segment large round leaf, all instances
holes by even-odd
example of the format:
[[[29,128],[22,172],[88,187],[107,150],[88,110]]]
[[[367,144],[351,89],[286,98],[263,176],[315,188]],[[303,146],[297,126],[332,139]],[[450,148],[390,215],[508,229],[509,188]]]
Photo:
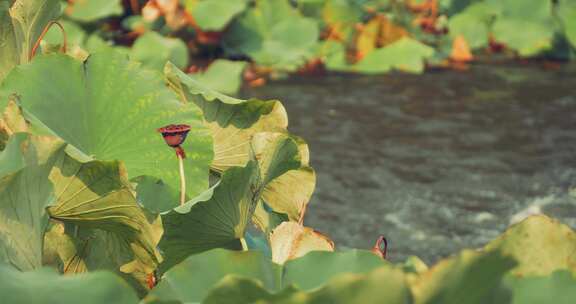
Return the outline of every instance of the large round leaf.
[[[172,92],[166,88],[158,73],[140,68],[136,63],[129,62],[122,54],[109,50],[90,56],[85,63],[61,54],[52,54],[35,58],[32,63],[15,68],[0,89],[0,109],[4,106],[10,94],[18,94],[19,104],[31,118],[33,124],[46,126],[50,131],[74,146],[84,155],[100,160],[124,160],[130,178],[145,175],[158,177],[174,189],[178,189],[179,183],[177,159],[173,149],[167,146],[156,129],[168,124],[191,124],[191,130],[183,147],[186,152],[185,166],[187,193],[192,197],[207,188],[208,167],[212,157],[210,137],[202,122],[201,111],[193,104],[184,104],[178,101]]]
[[[88,304],[107,303],[130,304],[134,304],[138,303],[138,299],[133,290],[119,278],[110,273],[102,272],[70,276],[61,276],[51,269],[42,269],[32,272],[27,272],[23,273],[13,269],[5,265],[0,265],[0,291],[3,303],[20,304],[38,303],[51,304],[83,303]]]

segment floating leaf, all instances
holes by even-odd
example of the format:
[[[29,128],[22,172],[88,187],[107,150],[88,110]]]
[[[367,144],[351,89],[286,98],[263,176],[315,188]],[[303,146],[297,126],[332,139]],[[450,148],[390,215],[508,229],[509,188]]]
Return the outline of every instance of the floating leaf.
[[[79,153],[86,157],[101,160],[124,160],[130,178],[146,175],[159,178],[175,190],[179,187],[178,162],[172,150],[155,130],[163,125],[184,123],[193,127],[183,147],[188,157],[184,161],[186,166],[187,194],[193,197],[207,188],[208,167],[212,157],[210,136],[203,124],[201,111],[194,104],[182,104],[164,84],[159,75],[154,72],[139,68],[137,64],[127,61],[125,56],[113,50],[107,50],[90,56],[85,63],[60,54],[51,54],[36,58],[32,63],[15,68],[0,88],[0,108],[4,108],[3,102],[11,93],[19,94],[18,103],[30,117],[31,124],[43,126],[75,147]],[[49,83],[45,81],[47,75],[51,75]]]
[[[104,18],[108,17],[121,15],[123,12],[123,8],[120,0],[109,0],[105,1],[97,0],[74,0],[65,10],[68,16],[72,19],[83,22],[92,22]]]
[[[172,62],[179,68],[185,68],[188,64],[188,49],[185,43],[181,40],[177,38],[173,38],[165,37],[155,32],[149,31],[144,34],[137,39],[131,49],[130,54],[131,58],[135,60],[143,63],[143,66],[157,70],[161,70],[168,61]]]
[[[351,68],[357,71],[367,73],[381,73],[396,69],[406,72],[421,73],[424,68],[424,60],[431,57],[434,53],[434,50],[428,46],[410,38],[403,38],[387,46],[373,51]]]
[[[576,3],[573,1],[565,0],[561,0],[557,9],[558,15],[562,21],[564,30],[566,37],[573,47],[576,48]]]
[[[552,40],[554,35],[554,31],[551,21],[533,22],[522,19],[512,19],[500,18],[493,26],[493,31],[495,40],[517,51],[522,56],[532,56],[537,54],[552,47]]]
[[[327,237],[308,227],[304,227],[298,223],[292,222],[284,222],[273,230],[270,236],[270,241],[272,252],[272,262],[279,264],[284,264],[286,261],[301,257],[312,251],[334,251],[334,242]]]
[[[73,303],[99,304],[103,303],[134,304],[138,303],[138,298],[132,289],[118,277],[110,273],[104,272],[99,272],[70,276],[62,276],[58,274],[52,269],[43,268],[32,272],[20,272],[8,266],[0,264],[0,294],[2,294],[2,300],[6,303],[17,304],[40,303],[50,304]]]
[[[247,63],[242,61],[232,61],[221,59],[217,59],[210,64],[206,70],[200,73],[193,74],[189,76],[208,88],[224,94],[236,94],[240,88],[242,83],[242,75]]]
[[[194,3],[193,5],[188,5],[187,9],[191,11],[196,23],[202,30],[211,31],[221,31],[233,18],[244,10],[246,6],[246,0],[229,0],[225,1],[217,0],[202,0]]]
[[[301,16],[297,10],[286,0],[271,1],[257,0],[254,5],[235,20],[224,36],[224,46],[228,52],[242,54],[249,56],[258,64],[264,66],[270,66],[280,70],[294,71],[302,64],[312,57],[319,38],[319,31],[317,23],[312,19]]]

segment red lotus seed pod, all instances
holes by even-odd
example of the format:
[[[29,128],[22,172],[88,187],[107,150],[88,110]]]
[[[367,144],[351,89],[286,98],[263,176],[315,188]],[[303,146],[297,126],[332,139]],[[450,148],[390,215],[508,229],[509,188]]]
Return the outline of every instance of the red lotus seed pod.
[[[190,126],[185,124],[174,125],[172,124],[164,127],[159,128],[157,131],[161,133],[167,145],[171,147],[175,148],[177,154],[183,158],[185,158],[184,150],[180,146],[185,140],[187,135],[190,130]]]

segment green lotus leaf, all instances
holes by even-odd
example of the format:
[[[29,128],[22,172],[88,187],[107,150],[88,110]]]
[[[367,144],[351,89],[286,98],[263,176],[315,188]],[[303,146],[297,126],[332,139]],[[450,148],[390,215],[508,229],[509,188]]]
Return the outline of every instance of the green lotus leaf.
[[[0,55],[0,82],[3,80],[13,67],[20,63],[24,63],[28,62],[33,47],[46,25],[51,21],[57,19],[61,12],[59,0],[0,0]],[[0,106],[2,105],[2,101],[0,101]]]
[[[456,36],[462,35],[471,48],[474,49],[484,47],[488,45],[489,31],[489,26],[492,18],[493,18],[500,13],[500,9],[496,4],[485,2],[478,2],[469,6],[462,12],[450,18],[448,24],[450,36],[454,39]]]
[[[352,69],[359,72],[371,74],[384,73],[394,69],[406,72],[417,73],[423,72],[425,59],[432,57],[434,53],[434,49],[414,39],[405,37],[385,47],[372,51],[364,58],[352,67]]]
[[[63,27],[66,34],[66,40],[68,48],[83,47],[87,36],[87,33],[76,23],[69,21],[63,20],[58,21]],[[63,35],[60,29],[56,26],[52,26],[45,35],[43,39],[43,43],[50,45],[56,45],[58,46],[63,44]]]
[[[243,61],[233,61],[222,59],[217,59],[210,64],[206,70],[200,73],[192,74],[189,76],[203,85],[211,89],[224,94],[236,94],[242,85],[242,74],[247,63]]]
[[[535,276],[514,278],[507,282],[512,289],[512,304],[544,304],[548,303],[563,304],[571,304],[576,298],[576,278],[575,274],[565,270],[559,270],[547,276]]]
[[[276,290],[279,286],[281,273],[281,267],[272,263],[262,252],[256,251],[239,252],[220,249],[216,249],[204,253],[192,256],[175,266],[163,275],[162,280],[150,293],[146,300],[158,299],[165,301],[201,302],[213,286],[226,276],[232,274],[240,275],[244,277],[257,279],[264,284],[265,288],[272,290]]]
[[[49,179],[54,183],[55,201],[54,205],[47,208],[51,217],[67,224],[73,224],[81,228],[96,229],[106,231],[94,236],[95,232],[86,232],[87,236],[83,237],[83,241],[79,241],[74,258],[84,260],[85,256],[99,251],[101,259],[108,256],[104,253],[110,252],[122,257],[108,259],[108,262],[116,266],[106,268],[118,270],[122,267],[126,268],[128,263],[133,263],[137,268],[123,271],[133,273],[144,286],[146,275],[153,272],[161,259],[156,247],[161,235],[161,230],[153,227],[154,217],[149,218],[137,202],[124,168],[118,161],[105,162],[101,161],[95,161],[81,163],[63,152],[55,162]],[[69,261],[65,261],[65,272],[68,267]],[[113,250],[103,250],[112,246]],[[90,246],[88,251],[83,247]]]
[[[0,52],[3,56],[0,56],[0,83],[8,73],[19,61],[19,51],[12,21],[9,11],[11,0],[0,0]]]
[[[569,227],[555,220],[543,215],[538,215],[529,217],[523,221],[510,227],[508,230],[499,237],[486,245],[485,250],[491,251],[496,250],[517,260],[519,265],[510,272],[516,276],[537,276],[548,275],[557,270],[564,269],[568,269],[572,271],[576,271],[576,257],[573,252],[576,252],[576,232]]]
[[[221,172],[233,166],[244,166],[249,159],[250,147],[250,142],[253,135],[263,131],[285,131],[288,123],[286,111],[279,101],[264,101],[256,99],[244,100],[234,98],[220,93],[202,84],[180,71],[173,65],[168,62],[164,71],[169,85],[176,94],[180,97],[183,102],[193,103],[201,108],[212,134],[214,145],[214,159],[211,165],[212,169]]]
[[[63,153],[63,144],[59,141],[33,137],[28,134],[16,133],[10,138],[9,145],[0,154],[0,215],[0,262],[8,263],[20,270],[31,270],[41,266],[42,256],[42,242],[45,229],[48,223],[48,215],[45,208],[53,203],[52,192],[52,185],[47,178],[57,155]]]
[[[187,9],[192,12],[195,21],[202,30],[211,31],[221,31],[232,19],[246,8],[247,2],[246,0],[229,0],[225,1],[217,0],[203,0],[198,2],[193,2],[195,5],[188,5]]]
[[[8,139],[7,144],[5,148],[0,154],[0,177],[6,176],[8,174],[13,173],[25,167],[25,157],[21,151],[21,147],[28,141],[29,135],[25,133],[16,133]]]
[[[65,10],[67,14],[71,19],[83,22],[92,22],[104,18],[108,17],[121,15],[123,11],[121,0],[109,0],[105,1],[97,0],[74,0]]]
[[[514,19],[500,18],[495,23],[492,29],[494,34],[494,38],[498,41],[517,51],[522,56],[533,56],[551,48],[555,31],[551,20],[543,21],[531,21],[523,19]]]
[[[508,303],[494,301],[504,296],[506,291],[501,288],[502,280],[507,272],[514,267],[516,263],[511,257],[505,256],[501,252],[494,251],[486,253],[469,250],[465,250],[456,256],[440,261],[429,270],[418,277],[410,285],[417,304],[424,304],[443,303],[447,304],[468,303],[472,304],[493,303]]]
[[[244,237],[245,231],[253,212],[255,204],[253,192],[258,178],[257,163],[250,162],[243,168],[231,168],[224,173],[218,186],[214,188],[213,193],[208,200],[196,202],[190,207],[190,202],[162,216],[165,233],[159,245],[164,253],[166,259],[162,266],[164,270],[185,259],[187,256],[215,248],[241,249],[240,239]]]
[[[45,268],[30,272],[20,272],[6,265],[0,264],[0,294],[2,294],[2,301],[6,303],[17,304],[40,303],[51,304],[74,303],[98,304],[103,303],[134,304],[138,303],[138,298],[132,289],[118,277],[108,272],[96,272],[88,274],[75,275],[71,276],[62,276],[58,274],[52,269]]]
[[[269,1],[257,0],[253,6],[247,10],[233,22],[224,37],[224,46],[228,52],[248,55],[259,65],[274,67],[276,69],[291,71],[295,70],[314,55],[314,50],[317,45],[319,37],[318,24],[312,19],[301,16],[297,9],[292,7],[288,0]]]
[[[233,286],[227,288],[235,289],[234,283],[235,279],[230,279],[231,275],[257,280],[247,284],[251,289],[261,293],[274,293],[292,286],[300,287],[309,290],[322,286],[331,278],[346,272],[365,273],[387,265],[382,259],[367,251],[331,252],[312,252],[301,258],[288,262],[283,266],[275,264],[260,251],[245,251],[241,252],[217,249],[191,256],[165,273],[161,281],[150,293],[144,302],[163,301],[202,302],[209,293],[212,299],[219,298],[218,290],[231,281]],[[403,279],[399,282],[390,283],[394,288],[403,286]],[[376,287],[376,277],[371,283],[367,287],[371,288]],[[392,294],[402,293],[406,291],[405,286]],[[325,293],[334,293],[338,291],[332,290]],[[254,295],[249,295],[245,297],[254,298]],[[387,266],[388,273],[392,268]],[[259,285],[263,290],[258,290]]]
[[[336,275],[344,273],[365,273],[388,264],[379,257],[368,251],[358,250],[351,250],[349,251],[338,251],[334,252],[318,251],[311,252],[301,258],[289,261],[285,263],[285,267],[283,281],[284,286],[293,285],[302,290],[308,291],[323,285],[327,280]]]
[[[173,189],[179,189],[178,162],[173,149],[167,146],[156,129],[165,125],[186,123],[192,127],[182,147],[186,151],[185,168],[188,196],[193,197],[207,188],[208,167],[212,157],[210,136],[203,124],[201,111],[193,104],[181,104],[164,84],[157,73],[140,68],[137,64],[127,61],[125,56],[113,50],[109,50],[89,56],[85,63],[61,54],[52,54],[38,57],[32,63],[15,68],[0,88],[0,104],[12,94],[17,94],[19,103],[33,125],[41,125],[76,148],[78,153],[97,160],[123,160],[130,178],[146,175],[159,178]],[[51,75],[50,82],[45,81],[47,75]]]
[[[562,21],[565,34],[568,40],[575,49],[576,47],[576,3],[573,1],[565,0],[561,0],[557,9],[560,20]]]
[[[410,292],[402,271],[396,268],[388,267],[381,267],[367,274],[345,274],[339,275],[327,281],[325,286],[308,293],[289,287],[278,293],[274,294],[265,289],[259,281],[234,275],[229,275],[215,285],[204,301],[204,303],[236,303],[240,304],[247,303],[279,303],[306,304],[339,303],[372,303],[405,304],[412,303]]]
[[[162,69],[168,61],[172,62],[179,68],[185,68],[188,64],[188,57],[189,59],[188,49],[184,41],[177,38],[173,38],[165,37],[155,32],[149,31],[138,38],[134,43],[130,51],[131,58],[142,63],[146,67],[158,70],[162,70]]]
[[[311,197],[315,187],[316,178],[314,170],[308,166],[309,154],[307,145],[299,139],[295,138],[283,133],[261,132],[253,136],[252,145],[257,158],[260,162],[261,174],[265,186],[261,197],[274,212],[287,214],[290,220],[299,222],[304,211]],[[289,162],[284,163],[288,167],[278,168],[281,172],[277,172],[271,167],[275,167],[274,160],[283,158],[277,156],[279,153],[290,153],[294,158]]]

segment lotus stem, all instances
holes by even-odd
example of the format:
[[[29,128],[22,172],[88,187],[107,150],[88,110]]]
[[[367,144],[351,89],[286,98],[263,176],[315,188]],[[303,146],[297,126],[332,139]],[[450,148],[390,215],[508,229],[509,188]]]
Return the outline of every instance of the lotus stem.
[[[248,247],[247,243],[244,237],[242,237],[241,239],[240,237],[240,242],[242,247],[242,251],[247,251],[249,250]]]
[[[57,21],[50,21],[44,28],[40,35],[36,41],[31,51],[30,52],[28,60],[32,60],[32,59],[35,55],[36,51],[39,46],[41,41],[44,37],[52,25],[57,25],[60,29],[62,33],[63,39],[63,44],[61,48],[61,52],[66,53],[67,47],[67,38],[66,33],[63,26]]]
[[[180,205],[184,205],[186,198],[186,184],[184,170],[184,166],[183,155],[180,153],[176,153],[179,161],[180,184]]]

